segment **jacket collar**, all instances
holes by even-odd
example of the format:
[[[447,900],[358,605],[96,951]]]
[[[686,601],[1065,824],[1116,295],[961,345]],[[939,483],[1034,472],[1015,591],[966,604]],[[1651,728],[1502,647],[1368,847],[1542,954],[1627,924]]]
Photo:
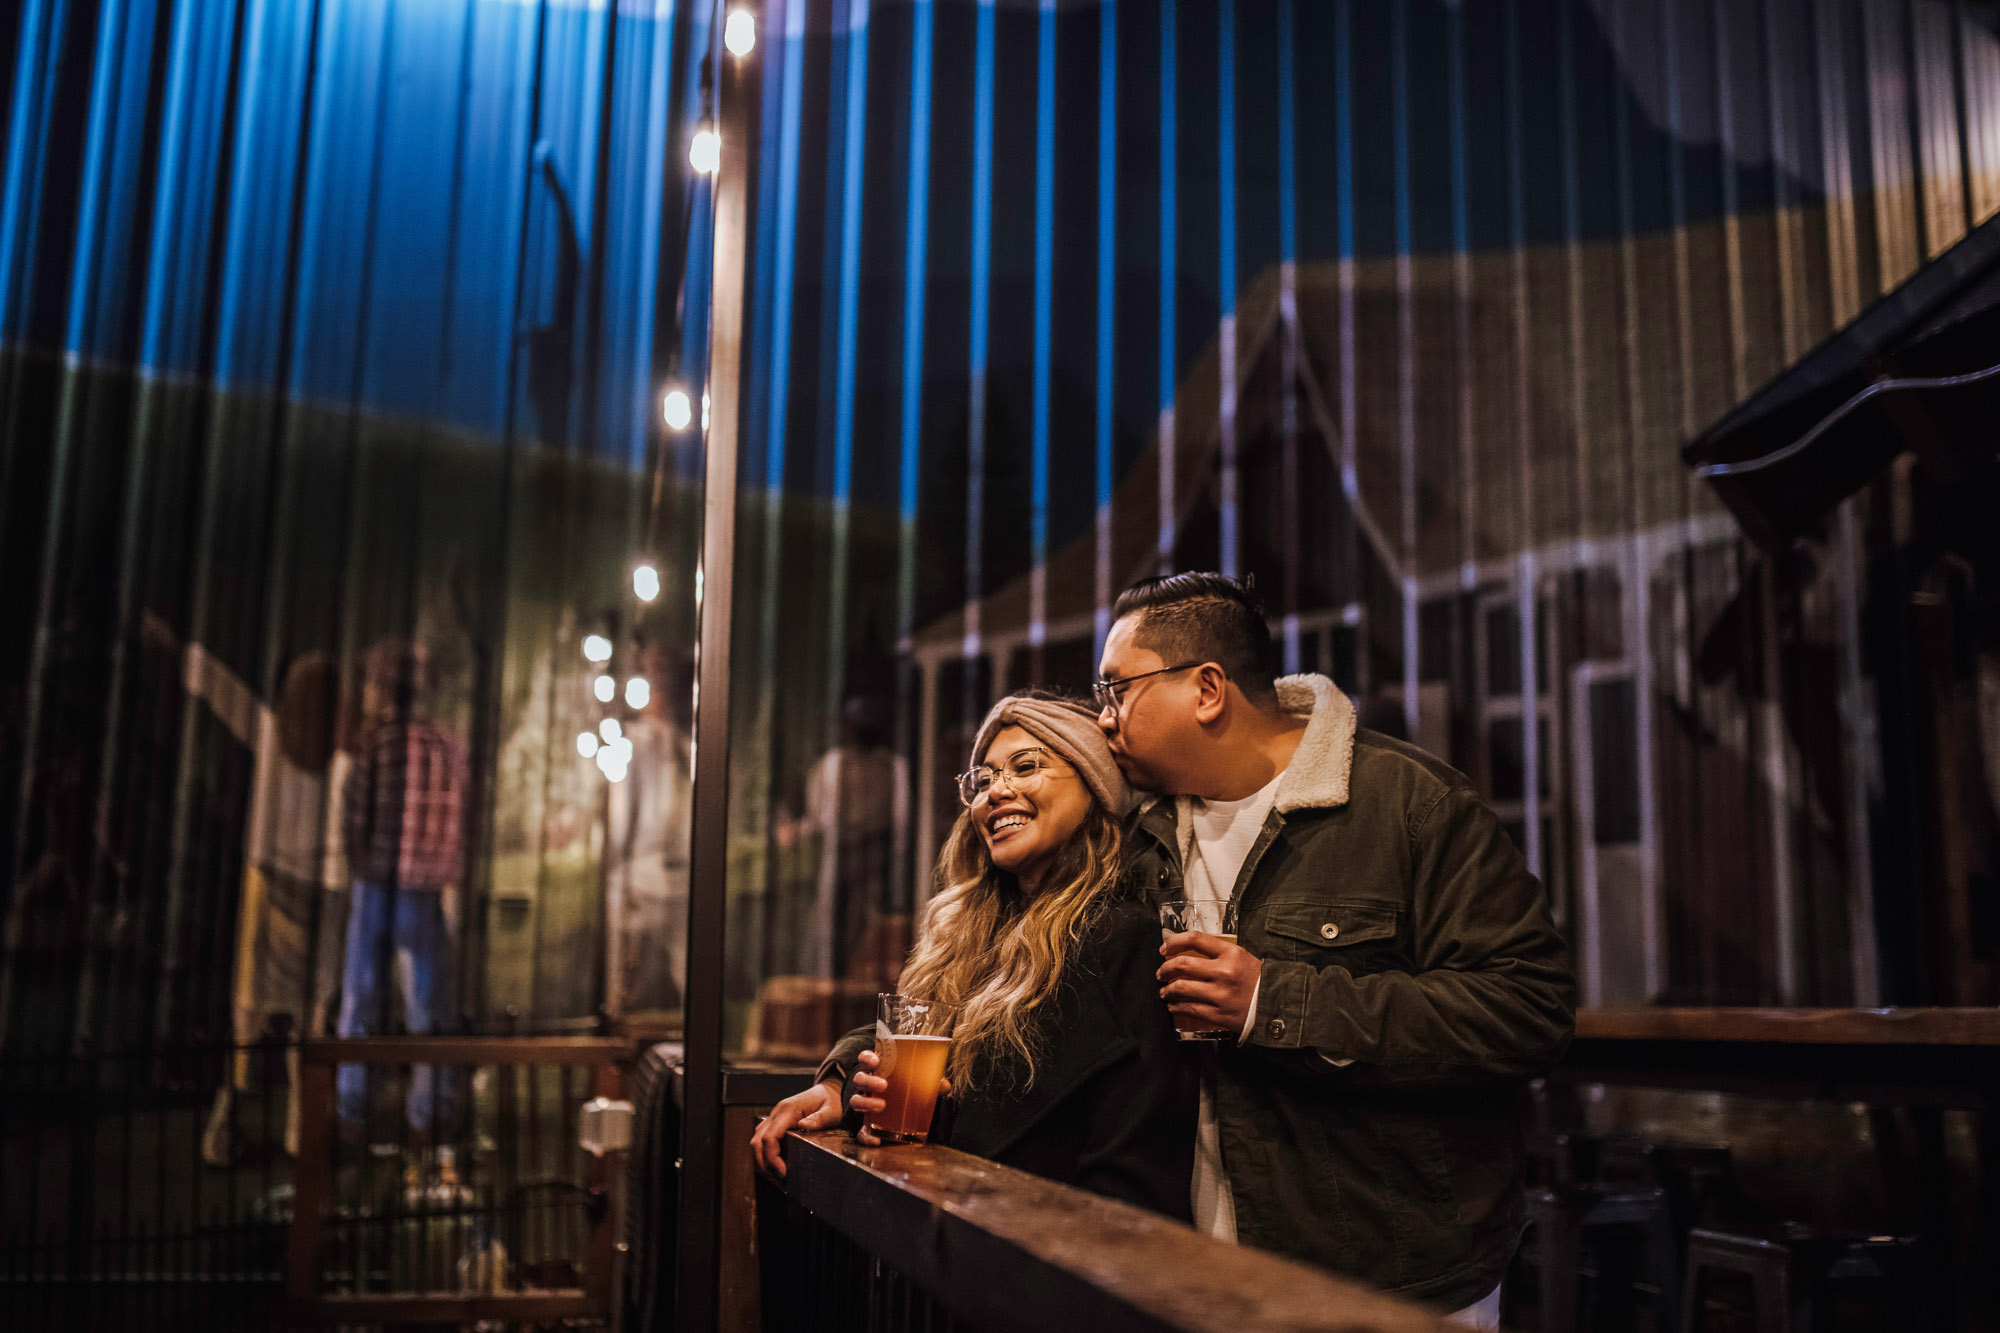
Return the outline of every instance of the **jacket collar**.
[[[1357,726],[1355,705],[1329,678],[1315,673],[1282,677],[1275,683],[1280,708],[1289,715],[1307,718],[1307,728],[1293,759],[1281,778],[1273,807],[1283,815],[1297,810],[1339,807],[1347,802]]]

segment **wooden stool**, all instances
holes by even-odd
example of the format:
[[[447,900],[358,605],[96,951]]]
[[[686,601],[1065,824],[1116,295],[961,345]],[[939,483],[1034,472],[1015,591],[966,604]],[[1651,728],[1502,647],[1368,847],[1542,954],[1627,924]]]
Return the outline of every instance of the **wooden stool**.
[[[1668,1202],[1663,1190],[1614,1190],[1601,1187],[1577,1190],[1533,1189],[1528,1194],[1528,1218],[1535,1228],[1535,1264],[1542,1333],[1575,1333],[1579,1326],[1579,1288],[1582,1275],[1581,1256],[1586,1245],[1605,1251],[1623,1234],[1638,1230],[1646,1283],[1633,1283],[1623,1291],[1626,1300],[1634,1289],[1651,1294],[1658,1317],[1655,1324],[1663,1330],[1679,1327],[1679,1252]]]

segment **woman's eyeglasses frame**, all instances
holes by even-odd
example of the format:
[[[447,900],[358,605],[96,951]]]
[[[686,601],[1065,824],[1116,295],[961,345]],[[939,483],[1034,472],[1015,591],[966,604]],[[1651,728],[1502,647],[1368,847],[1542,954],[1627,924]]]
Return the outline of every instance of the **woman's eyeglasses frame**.
[[[1055,771],[1054,766],[1058,759],[1047,747],[1037,745],[1017,750],[1010,758],[1010,762],[1024,755],[1037,756],[1036,768],[1033,773],[1024,777],[1012,771],[990,765],[980,765],[957,775],[954,779],[962,805],[968,810],[991,799],[992,786],[1003,779],[1007,782],[1008,790],[1018,794],[1028,794],[1038,789],[1049,774]],[[977,784],[982,775],[988,779],[983,787]]]

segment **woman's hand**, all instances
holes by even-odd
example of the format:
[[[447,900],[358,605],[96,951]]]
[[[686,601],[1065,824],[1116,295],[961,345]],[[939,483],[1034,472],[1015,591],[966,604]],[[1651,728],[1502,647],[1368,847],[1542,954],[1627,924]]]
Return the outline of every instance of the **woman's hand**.
[[[865,1049],[858,1054],[858,1061],[863,1068],[854,1075],[855,1092],[849,1104],[866,1116],[886,1109],[887,1080],[876,1071],[880,1064],[880,1057],[873,1049]],[[864,1118],[862,1126],[854,1135],[858,1141],[869,1146],[880,1146],[880,1140],[870,1131]]]
[[[774,1179],[783,1179],[786,1170],[781,1151],[784,1138],[793,1129],[809,1132],[835,1128],[842,1118],[842,1083],[839,1079],[831,1078],[779,1102],[759,1125],[751,1140],[753,1159],[759,1170]]]

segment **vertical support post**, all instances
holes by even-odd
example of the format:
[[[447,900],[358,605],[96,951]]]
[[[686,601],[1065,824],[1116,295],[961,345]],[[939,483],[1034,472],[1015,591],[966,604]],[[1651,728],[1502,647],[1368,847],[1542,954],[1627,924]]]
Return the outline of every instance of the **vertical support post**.
[[[586,1262],[586,1289],[593,1309],[613,1310],[621,1283],[619,1242],[625,1213],[624,1186],[628,1153],[619,1151],[588,1159],[589,1182],[599,1205],[588,1234]],[[624,1082],[622,1066],[606,1063],[594,1069],[594,1095],[615,1101],[623,1097]]]
[[[755,88],[749,70],[717,46],[710,55],[715,62],[716,123],[721,139],[720,163],[713,187],[713,276],[709,369],[710,421],[706,444],[703,544],[697,585],[699,620],[688,969],[676,1285],[676,1327],[686,1333],[708,1333],[717,1319],[722,1143],[721,1035],[728,822],[730,679],[748,182]]]
[[[325,1200],[329,1185],[329,1119],[333,1098],[334,1066],[302,1050],[300,1064],[300,1137],[294,1170],[293,1215],[288,1238],[287,1295],[295,1302],[311,1302],[318,1297],[318,1262]]]

